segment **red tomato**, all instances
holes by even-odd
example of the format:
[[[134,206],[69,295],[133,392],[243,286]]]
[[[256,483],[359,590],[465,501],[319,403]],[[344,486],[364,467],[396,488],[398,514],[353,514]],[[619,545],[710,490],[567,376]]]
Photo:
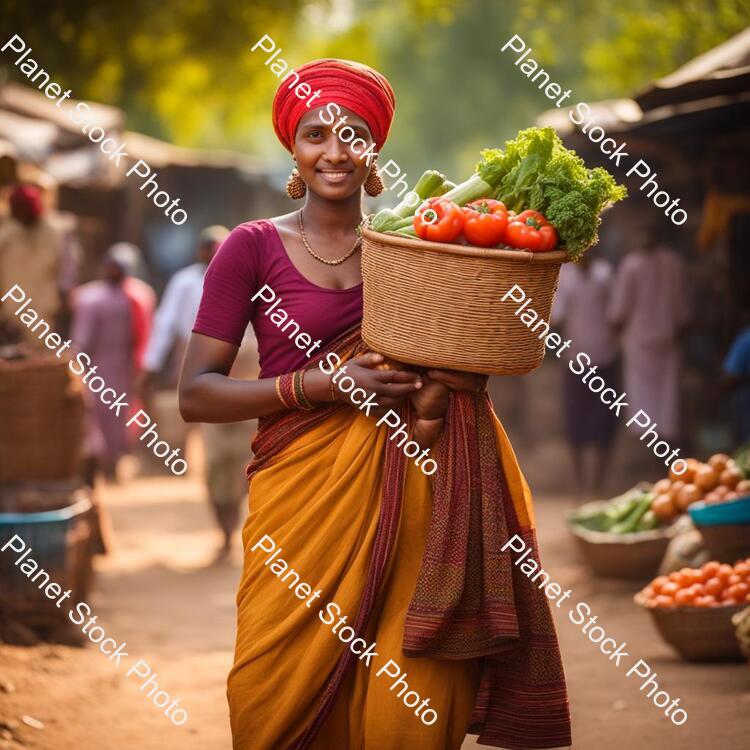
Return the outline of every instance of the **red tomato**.
[[[743,602],[746,598],[750,592],[750,585],[744,583],[738,583],[730,587],[729,592],[732,597],[738,602]]]
[[[679,606],[692,606],[695,600],[694,592],[689,588],[687,588],[677,591],[674,598],[675,602]]]
[[[490,247],[498,244],[503,240],[508,223],[508,214],[505,205],[500,201],[489,199],[482,199],[472,202],[463,208],[464,220],[463,234],[470,244],[483,247]]]
[[[419,207],[412,223],[418,238],[438,242],[452,242],[458,238],[463,228],[464,216],[459,206],[448,199],[437,197],[429,199]]]
[[[544,252],[554,249],[558,241],[557,231],[546,219],[543,215],[535,211],[527,210],[515,217],[510,217],[509,223],[506,230],[505,237],[506,244],[518,249],[526,249],[532,252]]]
[[[676,605],[674,599],[670,596],[661,594],[655,597],[655,603],[657,607],[664,608],[672,608]]]
[[[661,594],[670,597],[674,597],[679,590],[680,590],[680,586],[676,582],[670,581],[663,585],[661,589]]]
[[[668,578],[665,576],[658,576],[652,581],[651,586],[655,594],[659,594],[664,584],[668,583]]]
[[[707,595],[717,596],[721,594],[721,593],[724,588],[724,584],[718,577],[713,577],[708,579],[704,585],[704,590]]]

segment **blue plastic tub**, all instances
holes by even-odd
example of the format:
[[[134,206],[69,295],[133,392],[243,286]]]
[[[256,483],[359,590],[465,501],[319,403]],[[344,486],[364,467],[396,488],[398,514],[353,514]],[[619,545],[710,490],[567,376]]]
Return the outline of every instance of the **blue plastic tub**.
[[[701,502],[695,503],[688,508],[689,515],[696,526],[708,526],[750,524],[750,495],[730,501],[711,504]],[[747,532],[750,536],[750,528]]]
[[[33,513],[0,513],[0,549],[17,534],[31,551],[25,559],[33,559],[49,576],[51,581],[58,583],[63,590],[72,589],[72,602],[86,596],[91,574],[91,561],[89,512],[92,506],[90,499],[86,497],[65,507],[55,510]],[[38,587],[39,583],[31,580],[14,564],[20,555],[9,547],[0,553],[0,587],[3,609],[28,624],[44,623],[65,614],[65,610],[57,608]]]

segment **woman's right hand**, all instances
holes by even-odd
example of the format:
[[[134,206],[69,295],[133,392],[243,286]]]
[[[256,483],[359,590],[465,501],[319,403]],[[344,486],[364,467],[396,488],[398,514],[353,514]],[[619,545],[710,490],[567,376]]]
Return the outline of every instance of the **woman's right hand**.
[[[379,408],[372,408],[371,413],[380,417],[390,409],[395,408],[413,393],[421,388],[423,383],[421,376],[417,373],[406,370],[392,369],[375,369],[386,361],[382,354],[369,352],[346,361],[342,367],[346,367],[346,372],[338,377],[337,382],[348,375],[353,378],[357,387],[363,388],[368,394],[374,393]],[[337,401],[352,403],[346,394],[335,385],[334,387]]]

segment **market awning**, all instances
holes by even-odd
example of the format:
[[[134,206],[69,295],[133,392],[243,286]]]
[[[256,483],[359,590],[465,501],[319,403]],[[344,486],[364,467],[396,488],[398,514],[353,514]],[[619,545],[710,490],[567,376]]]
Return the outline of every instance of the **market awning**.
[[[750,91],[750,27],[727,41],[690,61],[671,74],[653,82],[634,97],[636,101],[644,111],[652,110],[660,107],[722,96],[731,96]]]

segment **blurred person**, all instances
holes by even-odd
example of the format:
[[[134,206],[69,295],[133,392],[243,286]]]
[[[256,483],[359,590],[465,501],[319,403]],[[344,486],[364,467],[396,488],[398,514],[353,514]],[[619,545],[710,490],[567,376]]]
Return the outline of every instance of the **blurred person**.
[[[133,355],[137,373],[142,369],[144,357],[150,334],[156,302],[156,294],[153,288],[143,278],[146,274],[145,264],[140,250],[136,245],[126,242],[118,242],[110,247],[109,256],[120,264],[125,271],[125,278],[123,282],[123,290],[130,300],[132,307],[132,320],[134,340],[133,349]]]
[[[735,444],[740,445],[750,440],[750,309],[744,309],[741,314],[744,326],[732,343],[723,364],[723,372],[722,383],[723,389],[729,391]]]
[[[144,358],[144,369],[139,389],[150,411],[155,411],[149,402],[155,379],[165,368],[170,358],[181,363],[199,308],[205,272],[218,247],[230,232],[224,226],[212,226],[203,230],[199,237],[196,262],[176,272],[167,285],[155,316],[153,327]],[[254,432],[246,422],[223,424],[200,424],[200,430],[203,438],[206,466],[206,482],[211,506],[223,536],[223,543],[217,559],[222,559],[229,554],[233,535],[239,523],[241,503],[247,490],[242,468],[247,464],[247,448]],[[241,377],[257,377],[257,372],[238,373],[236,366],[232,373]]]
[[[607,385],[617,389],[618,373],[618,341],[607,319],[607,308],[614,281],[612,266],[607,260],[597,257],[594,249],[583,255],[577,264],[563,264],[552,311],[552,322],[562,329],[562,337],[573,341],[575,351],[585,352]],[[590,488],[586,480],[585,452],[589,446],[593,454],[593,468],[590,489],[596,496],[602,492],[617,422],[616,414],[601,402],[598,394],[592,393],[586,383],[567,366],[570,357],[566,356],[563,391],[566,435],[572,451],[577,496],[581,499]]]
[[[76,287],[71,296],[73,314],[71,336],[76,349],[87,354],[90,360],[88,367],[96,366],[96,374],[118,393],[131,391],[135,371],[133,311],[133,304],[124,287],[127,274],[125,266],[110,250],[104,258],[101,269],[101,279]],[[117,461],[128,452],[126,414],[118,414],[94,395],[89,404],[87,437],[85,443],[85,480],[93,487],[96,472],[102,471],[107,479],[116,480]]]
[[[66,290],[63,234],[45,216],[41,190],[37,186],[23,184],[15,187],[9,197],[10,215],[0,227],[0,288],[5,291],[17,283],[33,300],[34,308],[53,330],[57,329]],[[37,338],[25,329],[28,341],[37,342]],[[0,316],[4,314],[0,308]]]
[[[676,252],[656,242],[650,234],[644,232],[639,246],[625,256],[617,269],[607,317],[622,337],[624,387],[629,398],[628,419],[639,410],[644,410],[655,424],[660,438],[673,443],[679,436],[680,377],[681,365],[680,336],[689,319],[689,309],[685,275],[684,262]]]

